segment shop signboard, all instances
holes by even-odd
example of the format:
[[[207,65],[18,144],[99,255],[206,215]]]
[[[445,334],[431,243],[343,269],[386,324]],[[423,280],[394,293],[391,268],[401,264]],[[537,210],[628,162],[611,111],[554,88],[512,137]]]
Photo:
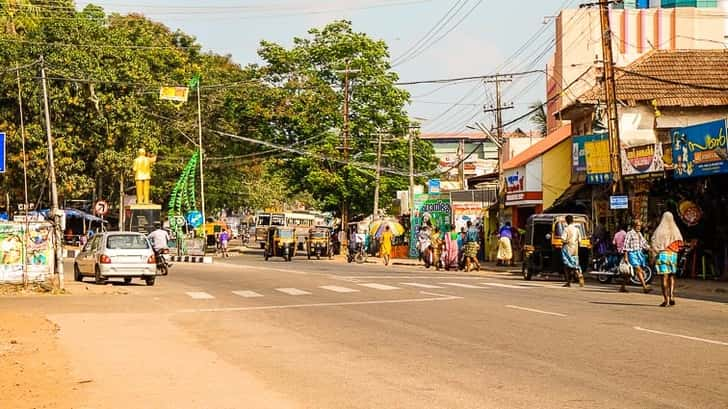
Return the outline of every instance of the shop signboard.
[[[622,147],[621,152],[622,176],[638,176],[651,173],[662,172],[665,170],[663,159],[662,145],[660,143],[629,147]]]
[[[615,210],[625,210],[629,209],[629,197],[625,195],[621,195],[617,196],[610,196],[610,209]]]
[[[608,135],[604,133],[572,137],[572,172],[575,178],[580,174],[586,174],[586,182],[589,184],[604,184],[612,182],[611,172]]]
[[[451,222],[452,210],[450,199],[446,199],[437,197],[432,197],[427,194],[414,195],[414,203],[415,213],[411,220],[409,256],[414,258],[418,257],[419,253],[417,247],[417,234],[424,224],[432,228],[439,227],[440,231],[444,231]]]
[[[439,194],[441,186],[440,179],[430,179],[428,182],[428,189],[430,194]]]
[[[0,228],[0,283],[22,283],[24,271],[24,258],[27,264],[27,279],[32,282],[43,281],[49,278],[52,273],[53,260],[52,241],[52,226],[48,223],[28,223],[28,242],[24,252],[23,245],[26,236],[25,231],[26,223],[1,223]]]
[[[728,145],[726,140],[728,132],[728,125],[727,120],[719,120],[698,125],[673,129],[671,133],[672,137],[673,165],[675,178],[686,178],[728,173]]]

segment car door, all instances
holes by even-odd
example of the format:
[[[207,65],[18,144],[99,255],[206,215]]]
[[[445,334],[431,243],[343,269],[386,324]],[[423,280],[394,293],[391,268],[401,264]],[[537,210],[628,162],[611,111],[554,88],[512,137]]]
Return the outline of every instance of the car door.
[[[100,236],[96,235],[89,240],[80,255],[79,268],[84,275],[89,275],[94,273],[94,268],[95,254],[98,244],[100,240]]]

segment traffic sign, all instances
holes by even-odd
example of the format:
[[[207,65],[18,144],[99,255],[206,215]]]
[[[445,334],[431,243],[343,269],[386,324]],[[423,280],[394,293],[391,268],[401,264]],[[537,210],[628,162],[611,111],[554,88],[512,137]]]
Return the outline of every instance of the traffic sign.
[[[100,200],[95,203],[94,208],[94,212],[96,215],[103,216],[107,215],[109,211],[109,206],[107,202],[102,200]]]
[[[0,132],[0,173],[5,173],[6,169],[6,135],[4,132]]]
[[[192,226],[194,228],[200,227],[203,223],[203,219],[202,214],[200,211],[195,210],[187,213],[187,220],[188,224]]]

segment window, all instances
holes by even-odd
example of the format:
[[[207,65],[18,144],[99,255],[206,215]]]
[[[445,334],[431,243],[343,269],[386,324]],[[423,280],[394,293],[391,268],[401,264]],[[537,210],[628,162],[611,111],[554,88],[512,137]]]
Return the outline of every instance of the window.
[[[149,244],[146,238],[142,235],[112,235],[108,236],[106,246],[109,249],[149,249]]]

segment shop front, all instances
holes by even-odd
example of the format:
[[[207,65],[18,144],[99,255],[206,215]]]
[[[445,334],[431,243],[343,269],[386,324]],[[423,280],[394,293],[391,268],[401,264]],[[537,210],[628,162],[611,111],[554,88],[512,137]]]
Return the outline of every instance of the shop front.
[[[505,199],[505,215],[510,217],[503,221],[510,221],[513,226],[520,229],[524,227],[528,218],[532,215],[543,211],[543,195],[541,183],[542,167],[542,158],[540,156],[523,166],[511,169],[505,171],[506,192]]]

